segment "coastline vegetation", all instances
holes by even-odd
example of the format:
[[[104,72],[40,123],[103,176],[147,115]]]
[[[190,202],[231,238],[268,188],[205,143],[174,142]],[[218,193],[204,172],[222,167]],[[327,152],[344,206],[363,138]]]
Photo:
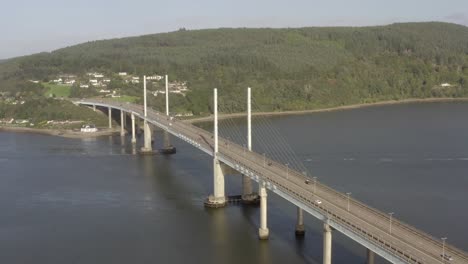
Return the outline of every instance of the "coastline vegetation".
[[[200,30],[181,30],[174,32],[136,37],[89,42],[48,53],[43,53],[6,60],[0,63],[0,91],[3,97],[27,98],[27,107],[11,106],[0,108],[0,118],[8,113],[23,117],[28,114],[50,118],[52,110],[60,112],[54,117],[61,118],[72,117],[78,108],[55,108],[58,100],[40,98],[52,92],[58,97],[67,95],[76,98],[97,96],[96,92],[74,86],[68,90],[43,84],[59,74],[71,74],[84,75],[90,71],[98,71],[110,76],[122,71],[135,75],[170,74],[170,79],[187,81],[190,91],[184,96],[171,94],[171,112],[190,112],[196,115],[209,115],[212,110],[212,88],[218,87],[220,108],[225,113],[245,112],[245,87],[251,87],[259,111],[276,111],[307,110],[412,98],[468,97],[468,27],[448,23],[430,22],[426,23],[404,23],[372,27],[351,27],[264,29],[229,28]],[[125,96],[118,100],[142,101],[141,87],[112,81],[109,85],[120,89]],[[148,96],[150,106],[162,111],[165,106],[163,96]],[[42,80],[37,85],[27,80]],[[51,104],[47,111],[43,104]]]

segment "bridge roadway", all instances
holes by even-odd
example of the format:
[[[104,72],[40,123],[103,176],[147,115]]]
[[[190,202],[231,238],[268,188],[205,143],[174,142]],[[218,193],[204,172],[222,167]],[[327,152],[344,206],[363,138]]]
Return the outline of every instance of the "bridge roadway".
[[[319,219],[328,224],[334,229],[341,232],[355,241],[393,263],[441,263],[468,264],[468,256],[465,252],[450,245],[446,244],[445,249],[446,254],[452,257],[452,260],[443,260],[441,256],[443,246],[441,241],[417,229],[394,218],[391,219],[391,230],[389,215],[364,204],[341,193],[290,168],[255,152],[246,151],[244,147],[219,136],[219,146],[218,159],[225,164],[258,182],[265,182],[268,189],[282,197]],[[169,118],[165,115],[149,108],[145,118],[143,107],[134,104],[114,102],[110,100],[87,99],[74,102],[83,105],[109,107],[133,114],[164,130],[212,156],[214,143],[213,134],[205,130],[183,121]],[[315,201],[320,200],[323,202],[319,204]]]

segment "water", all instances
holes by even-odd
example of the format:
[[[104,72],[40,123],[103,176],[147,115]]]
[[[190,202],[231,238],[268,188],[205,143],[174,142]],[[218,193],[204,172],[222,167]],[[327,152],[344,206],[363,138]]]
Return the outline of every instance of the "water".
[[[257,239],[258,208],[232,206],[219,210],[208,210],[203,207],[203,200],[211,191],[211,160],[207,155],[173,138],[179,152],[171,157],[134,155],[128,138],[122,143],[119,137],[80,140],[28,134],[0,133],[0,263],[266,263],[321,263],[322,239],[320,222],[306,215],[306,238],[297,241],[294,235],[295,207],[273,194],[269,195],[269,216],[270,240],[265,242]],[[468,251],[468,139],[467,103],[433,103],[365,108],[348,111],[269,118],[288,140],[298,157],[315,177],[343,192],[352,192],[352,196],[386,212],[395,212],[395,216],[438,237],[447,236],[449,242]],[[365,249],[334,231],[333,242],[333,263],[364,263]],[[230,175],[227,180],[227,192],[234,195],[240,193],[240,178]],[[274,138],[265,134],[265,140]],[[259,142],[254,139],[254,149]]]

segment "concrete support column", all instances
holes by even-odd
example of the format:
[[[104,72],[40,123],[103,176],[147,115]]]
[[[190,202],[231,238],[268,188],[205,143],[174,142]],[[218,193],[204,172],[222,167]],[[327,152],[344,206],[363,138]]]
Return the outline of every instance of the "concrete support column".
[[[295,231],[296,236],[303,236],[305,233],[305,231],[303,219],[303,211],[301,208],[297,207],[297,220],[296,224]]]
[[[218,153],[218,124],[217,91],[216,87],[213,92],[214,100],[213,107],[214,105],[214,139],[213,162],[213,185],[214,189],[213,194],[209,196],[205,203],[205,206],[212,207],[216,208],[225,206],[226,202],[225,192],[225,188],[224,173],[222,169],[221,164],[217,157]]]
[[[120,112],[120,135],[123,136],[125,135],[125,125],[124,116],[124,112],[122,109]]]
[[[134,145],[136,143],[135,128],[135,117],[133,113],[131,114],[132,128],[132,137],[131,141]]]
[[[246,204],[249,204],[258,202],[258,196],[257,194],[253,192],[253,185],[252,181],[248,176],[242,175],[242,202]]]
[[[93,105],[93,111],[96,112],[96,105]]]
[[[374,264],[375,258],[375,253],[369,249],[367,249],[367,264]]]
[[[265,186],[265,182],[263,182],[260,186],[259,190],[260,202],[260,220],[259,237],[261,240],[265,240],[269,238],[269,230],[267,226],[267,191]]]
[[[109,124],[109,128],[112,128],[112,109],[110,106],[108,109],[108,116]]]
[[[140,150],[143,152],[152,152],[152,147],[151,143],[152,139],[152,132],[150,127],[147,121],[145,119],[144,124],[144,145],[142,149]]]
[[[332,252],[332,230],[330,226],[326,223],[324,223],[323,245],[323,264],[331,264]]]

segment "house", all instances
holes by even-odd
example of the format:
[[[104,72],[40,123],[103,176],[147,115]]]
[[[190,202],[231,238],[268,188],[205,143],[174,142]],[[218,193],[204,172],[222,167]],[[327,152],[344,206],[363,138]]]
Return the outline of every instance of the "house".
[[[73,85],[76,81],[74,79],[70,79],[70,80],[65,81],[65,84],[69,85]]]
[[[156,80],[158,81],[163,79],[163,76],[158,75],[154,75],[152,76],[147,76],[146,79],[149,80]]]
[[[444,87],[451,87],[452,85],[448,83],[443,83],[439,86]]]
[[[103,89],[99,90],[99,93],[109,93],[112,91],[108,90]]]
[[[103,79],[102,81],[106,83],[110,83],[111,81],[111,79],[107,78]]]
[[[98,80],[96,79],[90,79],[89,82],[90,83],[93,85],[97,85],[98,84]]]
[[[118,75],[121,76],[127,76],[127,72],[119,72]]]
[[[89,88],[89,85],[85,84],[81,84],[80,87],[81,88]]]
[[[95,73],[94,76],[94,78],[103,78],[104,76],[104,75],[99,73]]]
[[[138,84],[140,81],[139,82],[140,78],[141,77],[135,76],[137,77],[132,77],[131,82],[131,83],[136,84]]]
[[[82,132],[86,133],[90,133],[97,132],[98,130],[95,126],[94,124],[86,124],[88,125],[83,125],[80,130]]]

